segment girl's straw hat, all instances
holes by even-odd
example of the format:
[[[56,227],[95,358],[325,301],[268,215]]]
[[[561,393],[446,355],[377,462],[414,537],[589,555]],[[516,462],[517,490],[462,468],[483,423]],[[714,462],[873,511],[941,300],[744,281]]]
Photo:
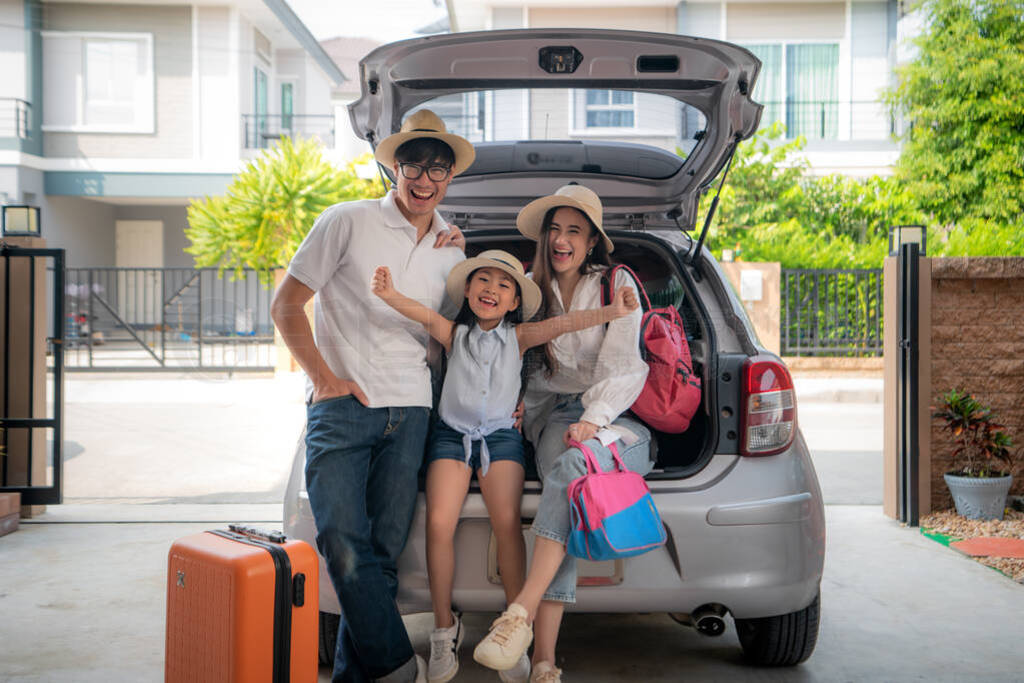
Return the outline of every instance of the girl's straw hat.
[[[600,234],[609,253],[613,251],[614,245],[602,228],[603,207],[599,197],[590,189],[580,185],[567,185],[560,188],[552,195],[539,198],[526,205],[518,214],[516,223],[519,230],[523,235],[535,241],[539,240],[545,215],[550,209],[564,206],[578,209],[590,219]]]
[[[431,110],[421,109],[410,115],[403,123],[399,132],[384,138],[375,150],[375,159],[387,168],[393,168],[395,160],[394,155],[396,150],[407,141],[419,138],[434,138],[448,144],[454,152],[455,160],[450,175],[455,176],[466,170],[472,163],[475,157],[475,151],[473,145],[463,137],[447,132],[443,121]]]
[[[542,297],[540,289],[533,281],[526,277],[524,267],[517,258],[503,250],[487,250],[475,257],[466,259],[452,268],[447,279],[447,294],[457,306],[461,306],[464,299],[466,282],[471,273],[480,268],[497,268],[507,273],[515,279],[519,286],[523,311],[523,320],[528,321],[535,315],[540,306]]]

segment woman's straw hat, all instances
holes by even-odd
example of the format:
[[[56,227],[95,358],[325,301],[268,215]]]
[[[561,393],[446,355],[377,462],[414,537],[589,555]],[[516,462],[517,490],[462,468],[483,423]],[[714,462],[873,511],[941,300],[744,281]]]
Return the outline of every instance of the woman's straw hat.
[[[518,214],[516,223],[519,230],[523,235],[535,241],[540,240],[543,218],[550,209],[564,206],[578,209],[588,217],[601,235],[608,252],[612,252],[615,246],[602,228],[603,207],[600,199],[595,192],[581,185],[565,185],[557,190],[553,195],[542,197],[527,204]]]

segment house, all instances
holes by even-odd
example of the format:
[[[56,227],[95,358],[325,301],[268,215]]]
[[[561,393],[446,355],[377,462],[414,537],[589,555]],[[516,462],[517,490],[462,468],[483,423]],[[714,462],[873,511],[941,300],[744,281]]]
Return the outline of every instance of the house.
[[[186,208],[192,198],[221,193],[244,163],[282,134],[316,135],[331,147],[336,126],[330,95],[346,78],[283,0],[230,0],[183,5],[162,0],[134,0],[124,3],[0,0],[0,203],[40,205],[43,236],[50,246],[66,248],[69,267],[190,267],[193,258],[185,252]]]
[[[448,0],[449,18],[453,31],[549,27],[624,29],[684,34],[730,41],[747,47],[764,62],[755,90],[755,99],[765,105],[761,126],[777,120],[786,124],[789,136],[803,135],[808,141],[803,151],[815,174],[839,173],[855,176],[888,174],[898,154],[892,118],[880,98],[880,91],[891,83],[896,62],[901,13],[897,0],[743,0]],[[590,90],[575,92],[534,90],[479,93],[425,105],[446,111],[448,124],[476,141],[525,137],[536,139],[601,139],[644,143],[685,152],[695,145],[693,138],[702,128],[701,113],[655,95]]]
[[[335,118],[335,144],[327,153],[337,165],[343,164],[351,161],[360,155],[369,153],[373,150],[368,143],[355,135],[352,129],[347,106],[360,97],[360,84],[358,78],[359,68],[358,64],[362,57],[380,45],[379,41],[367,38],[351,37],[335,37],[321,41],[321,46],[331,59],[348,78],[341,84],[332,89],[331,102]]]

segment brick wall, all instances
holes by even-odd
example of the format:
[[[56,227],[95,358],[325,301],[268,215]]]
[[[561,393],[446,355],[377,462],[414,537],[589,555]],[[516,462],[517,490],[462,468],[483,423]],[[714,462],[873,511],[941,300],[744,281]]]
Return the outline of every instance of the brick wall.
[[[1016,454],[1012,495],[1024,495],[1024,258],[937,258],[931,260],[931,350],[930,359],[931,379],[931,405],[937,405],[940,395],[952,387],[962,388],[974,394],[981,402],[991,406],[1013,440]],[[931,509],[952,508],[952,501],[942,475],[950,469],[952,447],[948,432],[943,432],[939,421],[932,418],[930,431],[932,464]]]

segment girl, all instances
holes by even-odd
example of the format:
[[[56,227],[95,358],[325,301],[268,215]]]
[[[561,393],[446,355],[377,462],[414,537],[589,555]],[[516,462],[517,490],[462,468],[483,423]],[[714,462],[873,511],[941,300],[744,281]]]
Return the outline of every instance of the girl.
[[[529,348],[547,343],[561,334],[610,322],[638,308],[634,289],[620,287],[610,305],[532,323],[527,322],[539,309],[542,291],[526,277],[522,264],[513,256],[501,250],[491,250],[457,264],[447,278],[447,294],[461,309],[454,322],[396,291],[387,267],[376,268],[371,290],[405,317],[422,324],[443,346],[449,359],[438,410],[440,418],[431,435],[427,459],[427,563],[435,620],[428,673],[430,683],[449,681],[458,671],[457,653],[463,635],[460,618],[450,610],[454,568],[454,531],[475,469],[497,543],[498,565],[508,603],[521,591],[525,574],[525,545],[521,530],[520,506],[524,476],[524,452],[521,434],[513,428],[513,414],[520,395],[522,355]],[[498,672],[503,681],[527,681],[530,664],[524,653]]]
[[[641,312],[637,311],[606,326],[579,331],[557,338],[546,346],[545,367],[531,376],[525,402],[524,431],[533,444],[543,488],[533,526],[536,538],[529,572],[522,589],[474,651],[474,660],[497,671],[522,658],[535,634],[531,682],[558,683],[561,672],[555,665],[555,650],[565,604],[576,602],[576,558],[566,555],[565,544],[570,528],[568,485],[587,470],[581,450],[569,446],[570,442],[586,442],[606,472],[613,464],[608,445],[614,441],[627,468],[644,476],[651,470],[650,433],[644,425],[624,414],[640,393],[649,372],[638,347]],[[566,185],[551,195],[535,200],[522,209],[516,221],[519,231],[537,242],[532,277],[544,294],[541,318],[573,311],[601,301],[601,279],[607,268],[614,245],[602,228],[603,207],[596,193],[580,185]],[[618,272],[615,284],[635,291],[627,272]]]

